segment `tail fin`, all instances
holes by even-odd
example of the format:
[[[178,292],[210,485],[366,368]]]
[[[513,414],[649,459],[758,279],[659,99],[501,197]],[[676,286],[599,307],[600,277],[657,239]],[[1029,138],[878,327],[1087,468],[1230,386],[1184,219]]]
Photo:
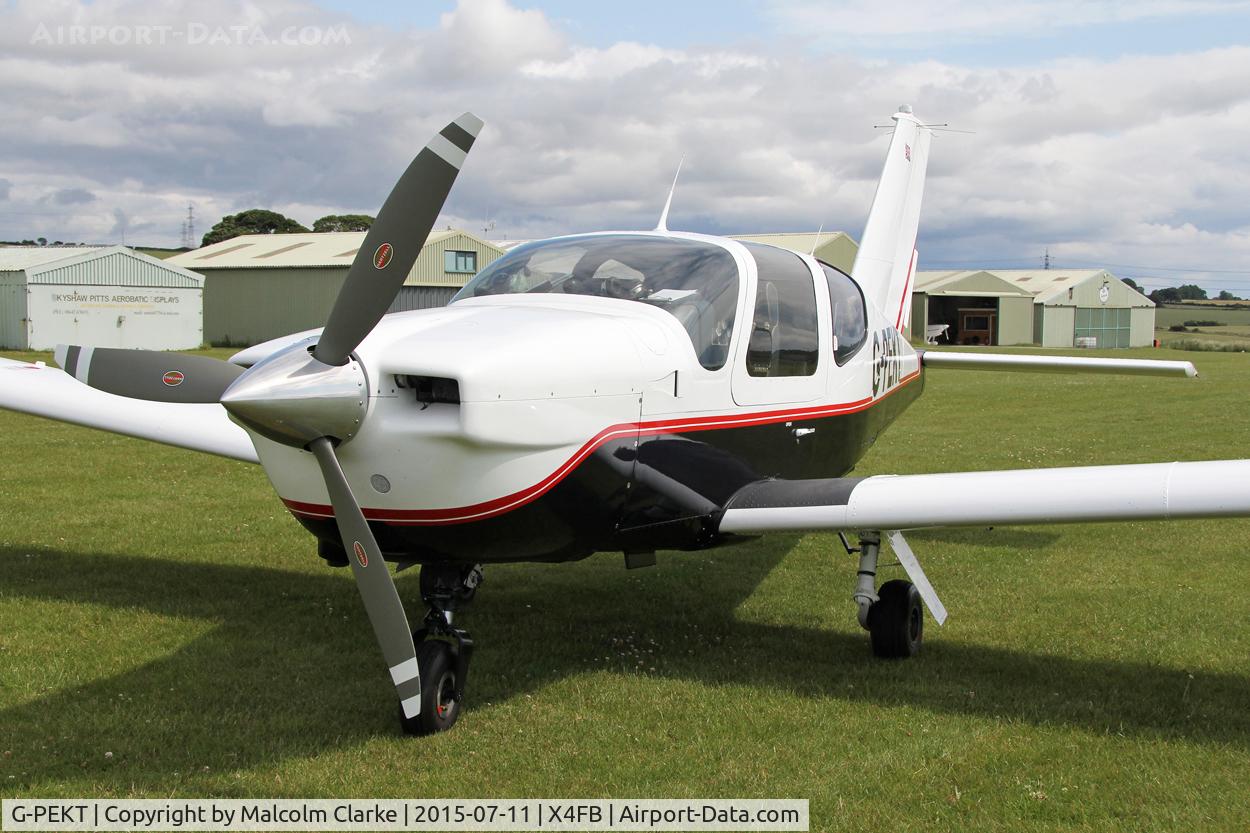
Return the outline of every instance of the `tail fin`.
[[[867,296],[874,301],[886,318],[901,330],[910,320],[910,298],[917,256],[915,244],[932,132],[916,119],[905,104],[892,117],[896,124],[885,163],[852,270],[852,276]]]

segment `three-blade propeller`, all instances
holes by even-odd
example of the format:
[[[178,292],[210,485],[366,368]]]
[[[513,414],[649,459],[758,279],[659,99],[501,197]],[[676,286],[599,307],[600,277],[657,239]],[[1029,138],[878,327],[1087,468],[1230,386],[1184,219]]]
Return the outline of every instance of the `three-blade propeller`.
[[[404,609],[379,546],[342,470],[334,447],[353,438],[367,409],[367,380],[350,356],[386,313],[420,254],[460,169],[483,124],[476,116],[467,112],[440,130],[411,162],[384,203],[353,262],[323,332],[311,351],[301,342],[247,370],[216,359],[151,351],[58,346],[55,360],[67,372],[92,387],[120,396],[174,403],[221,403],[237,421],[274,441],[309,450],[316,458],[326,485],[346,554],[407,718],[420,714],[420,678],[415,648]]]

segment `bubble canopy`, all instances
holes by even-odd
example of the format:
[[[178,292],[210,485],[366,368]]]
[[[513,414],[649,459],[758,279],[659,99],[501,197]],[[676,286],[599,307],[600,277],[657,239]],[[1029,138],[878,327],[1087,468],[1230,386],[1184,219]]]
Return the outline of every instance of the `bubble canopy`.
[[[617,234],[560,238],[521,245],[483,270],[458,292],[451,303],[467,298],[504,294],[555,293],[595,296],[644,303],[662,309],[675,317],[685,328],[701,365],[711,371],[725,366],[736,313],[740,280],[738,267],[732,255],[722,247],[703,241],[667,237]]]

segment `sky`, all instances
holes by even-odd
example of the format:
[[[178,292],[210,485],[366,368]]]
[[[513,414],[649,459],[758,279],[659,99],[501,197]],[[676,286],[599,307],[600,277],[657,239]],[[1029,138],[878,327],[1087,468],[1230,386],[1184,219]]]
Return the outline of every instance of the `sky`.
[[[469,109],[487,122],[439,220],[496,239],[523,239],[589,230],[654,227],[679,160],[685,158],[669,227],[711,233],[842,230],[858,239],[882,163],[891,112],[907,102],[921,119],[967,132],[941,132],[934,139],[918,244],[922,268],[1039,267],[1048,251],[1054,268],[1100,266],[1152,288],[1190,282],[1250,297],[1250,2],[1206,0],[1060,0],[911,2],[735,0],[713,3],[637,0],[628,4],[559,0],[431,0],[364,4],[347,0],[22,2],[0,2],[0,238],[177,246],[189,203],[200,235],[225,214],[254,207],[275,209],[306,224],[327,213],[374,213],[409,160],[439,127]]]

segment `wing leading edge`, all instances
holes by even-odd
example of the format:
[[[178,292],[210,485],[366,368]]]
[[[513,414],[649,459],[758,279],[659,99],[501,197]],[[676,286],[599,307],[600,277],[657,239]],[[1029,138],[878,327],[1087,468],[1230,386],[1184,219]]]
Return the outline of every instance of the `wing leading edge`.
[[[255,463],[258,459],[248,434],[230,420],[224,408],[218,404],[176,404],[141,400],[112,395],[89,387],[60,370],[40,363],[33,364],[0,358],[0,407],[66,422]]]
[[[1187,361],[1138,359],[1126,359],[1053,355],[982,353],[924,350],[920,354],[922,364],[927,368],[997,371],[1014,371],[1072,373],[1102,373],[1192,378],[1198,375],[1192,363]]]
[[[1084,522],[1250,516],[1250,460],[1215,461],[887,476],[801,481],[762,481],[743,488],[727,504],[718,529],[731,533],[833,530],[905,530],[931,527]]]

